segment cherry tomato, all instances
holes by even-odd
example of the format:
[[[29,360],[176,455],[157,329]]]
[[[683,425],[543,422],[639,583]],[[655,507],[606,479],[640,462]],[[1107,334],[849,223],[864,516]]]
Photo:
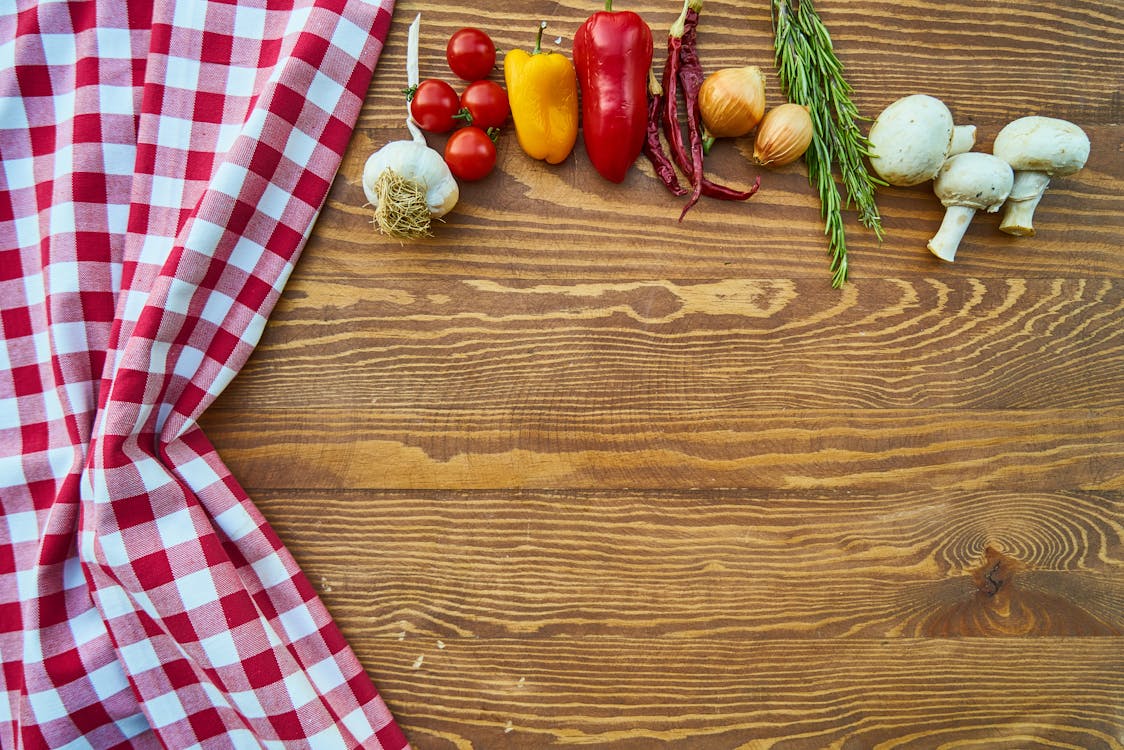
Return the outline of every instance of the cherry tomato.
[[[507,119],[510,112],[510,107],[506,91],[496,82],[485,80],[478,80],[468,85],[462,94],[460,100],[462,108],[467,110],[471,117],[469,123],[485,129],[501,127]]]
[[[494,143],[488,133],[473,124],[457,130],[448,139],[444,153],[444,158],[454,176],[465,181],[479,180],[487,176],[495,166],[497,153]]]
[[[453,129],[456,124],[455,118],[460,108],[459,98],[450,84],[438,79],[426,79],[419,84],[413,94],[410,104],[410,111],[413,118],[422,129],[435,133],[443,133]]]
[[[474,81],[486,78],[491,72],[495,64],[496,52],[494,43],[486,33],[476,28],[463,28],[452,35],[447,43],[446,56],[451,71],[464,81]]]

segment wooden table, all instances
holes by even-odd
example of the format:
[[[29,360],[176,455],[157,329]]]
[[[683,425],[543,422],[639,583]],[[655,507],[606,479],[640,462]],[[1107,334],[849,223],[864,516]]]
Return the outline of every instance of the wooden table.
[[[832,290],[818,201],[801,162],[771,173],[748,165],[749,139],[720,143],[707,164],[712,178],[744,186],[760,173],[762,189],[747,205],[704,200],[679,224],[681,201],[663,190],[643,159],[621,186],[600,179],[580,147],[556,168],[526,158],[509,129],[500,140],[498,170],[483,182],[464,185],[459,205],[431,240],[401,244],[373,232],[358,180],[368,154],[402,136],[406,25],[422,11],[422,75],[451,78],[442,54],[448,34],[470,23],[490,31],[501,50],[530,47],[538,19],[549,20],[546,46],[569,53],[574,32],[599,3],[401,1],[350,149],[316,229],[252,360],[206,417],[204,429],[306,571],[416,748],[1076,748],[1124,748],[1124,163],[1122,117],[1124,6],[1118,1],[941,3],[822,0],[818,5],[867,117],[906,93],[924,92],[946,100],[959,122],[977,124],[981,151],[1009,119],[1032,113],[1071,119],[1089,132],[1093,153],[1084,172],[1055,181],[1036,214],[1037,237],[1018,239],[999,233],[996,215],[976,216],[954,264],[940,263],[924,247],[943,214],[928,185],[879,192],[886,235],[881,245],[848,214],[851,282]],[[766,71],[770,106],[782,101],[772,62],[769,4],[710,1],[703,11],[698,44],[705,69],[757,63]],[[657,68],[678,2],[617,2],[642,14],[656,36]]]

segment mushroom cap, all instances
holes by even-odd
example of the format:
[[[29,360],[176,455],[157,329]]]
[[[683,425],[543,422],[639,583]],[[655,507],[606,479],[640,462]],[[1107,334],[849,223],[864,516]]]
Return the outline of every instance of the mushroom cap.
[[[887,106],[876,119],[868,134],[871,150],[870,163],[875,172],[891,185],[910,186],[923,183],[934,178],[947,157],[952,140],[954,125],[952,115],[947,106],[938,99],[924,94],[914,94],[899,99]]]
[[[949,158],[940,169],[933,186],[934,192],[945,206],[961,206],[991,212],[997,211],[1008,197],[1012,188],[1014,177],[1012,168],[1003,160],[993,155],[979,152],[966,152]]]
[[[1082,129],[1073,123],[1061,119],[1039,116],[1026,116],[1008,123],[996,136],[993,146],[993,153],[1008,163],[1014,170],[1042,172],[1052,176],[1065,176],[1078,171],[1086,164],[1090,150],[1089,138]]]

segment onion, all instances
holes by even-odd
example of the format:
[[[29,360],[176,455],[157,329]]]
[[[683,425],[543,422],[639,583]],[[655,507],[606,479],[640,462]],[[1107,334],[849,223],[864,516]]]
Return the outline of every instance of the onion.
[[[738,137],[748,134],[763,117],[765,108],[765,76],[757,65],[736,68],[727,68],[716,71],[705,79],[699,92],[699,103],[701,118],[709,136],[716,138],[723,137]]]

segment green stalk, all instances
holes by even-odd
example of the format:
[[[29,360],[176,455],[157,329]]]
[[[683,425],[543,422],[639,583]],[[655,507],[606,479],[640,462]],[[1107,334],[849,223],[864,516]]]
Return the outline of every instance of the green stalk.
[[[788,100],[809,107],[814,125],[814,138],[804,157],[808,167],[809,181],[820,193],[822,214],[831,257],[832,287],[840,288],[848,277],[847,245],[842,213],[844,203],[832,169],[837,165],[847,197],[846,206],[858,210],[860,223],[873,231],[880,241],[884,233],[874,194],[877,186],[886,184],[867,170],[864,159],[869,154],[869,143],[858,127],[859,114],[851,98],[853,90],[844,77],[842,64],[835,54],[829,33],[813,7],[812,0],[770,0],[778,80]]]

